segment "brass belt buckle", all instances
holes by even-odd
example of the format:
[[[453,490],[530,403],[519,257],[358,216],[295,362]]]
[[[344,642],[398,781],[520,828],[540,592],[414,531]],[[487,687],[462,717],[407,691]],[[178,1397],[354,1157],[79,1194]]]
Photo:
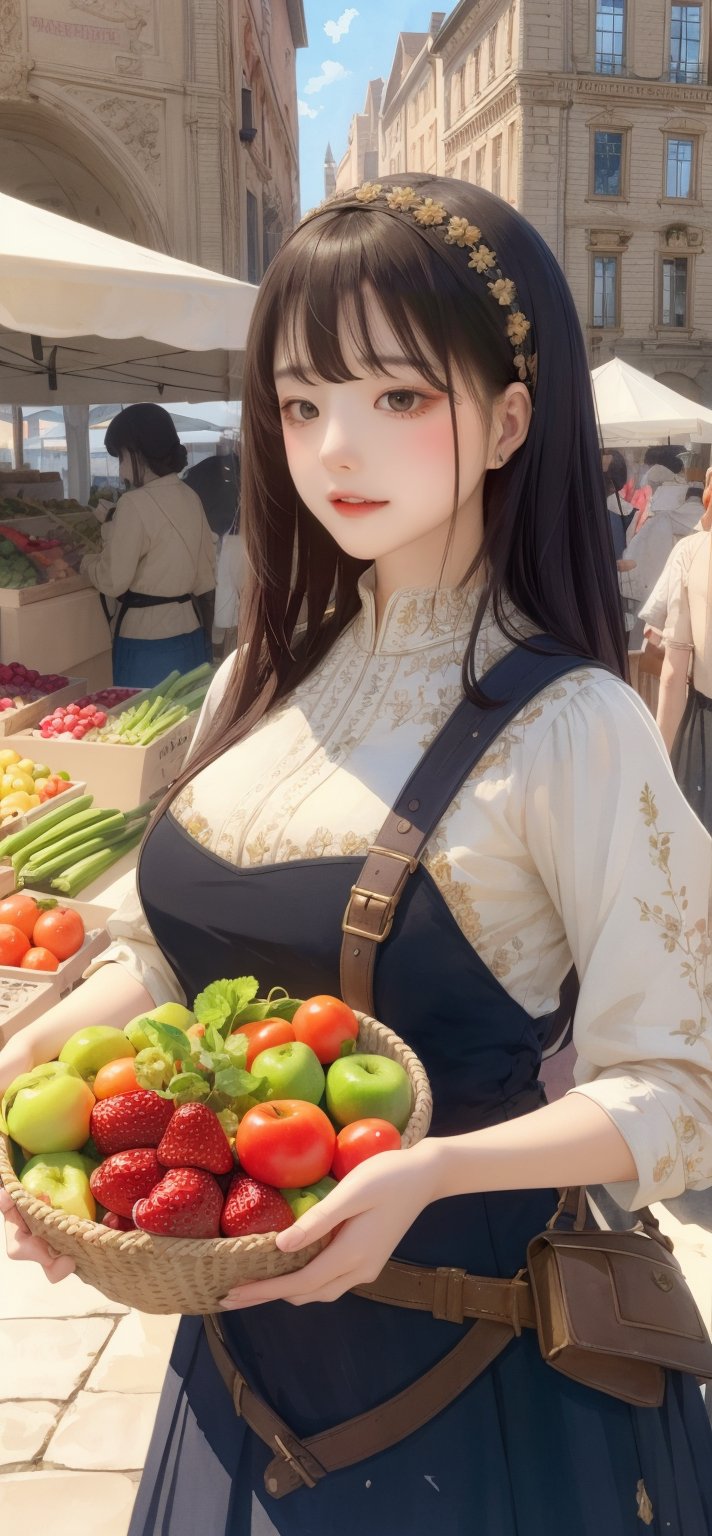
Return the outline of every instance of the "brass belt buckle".
[[[316,1485],[316,1481],[307,1471],[299,1460],[288,1448],[278,1434],[274,1434],[274,1442],[280,1455],[306,1486],[313,1489]]]
[[[358,886],[352,886],[351,895],[342,924],[343,932],[377,943],[382,943],[389,936],[394,919],[394,908],[392,898],[381,894],[370,891]],[[360,928],[349,921],[352,901],[356,894],[365,898],[370,901],[382,904],[382,911],[379,915],[380,926],[377,931],[373,932]]]

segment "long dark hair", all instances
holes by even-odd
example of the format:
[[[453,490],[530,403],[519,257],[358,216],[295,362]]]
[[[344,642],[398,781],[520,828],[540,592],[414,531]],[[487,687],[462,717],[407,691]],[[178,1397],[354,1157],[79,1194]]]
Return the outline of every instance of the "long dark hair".
[[[187,449],[181,444],[172,416],[162,407],[150,402],[126,407],[112,419],[105,435],[105,449],[110,456],[117,457],[124,451],[128,452],[131,460],[134,487],[141,487],[143,483],[143,461],[155,476],[161,477],[179,473],[187,465]]]
[[[374,291],[407,358],[433,387],[447,390],[455,424],[452,378],[455,366],[469,379],[485,419],[492,400],[516,379],[512,346],[506,334],[506,315],[489,294],[486,279],[468,267],[468,252],[417,225],[411,216],[349,197],[326,207],[289,236],[266,273],[255,307],[245,360],[242,455],[242,526],[252,575],[241,604],[237,663],[201,748],[172,792],[240,737],[315,668],[360,607],[356,582],[367,566],[344,553],[299,498],[288,469],[273,370],[276,345],[281,342],[295,371],[336,382],[352,379],[338,338],[341,320],[367,370],[381,368],[369,332],[364,290]],[[504,468],[487,474],[484,489],[484,539],[464,581],[482,567],[486,580],[463,665],[463,685],[467,695],[481,700],[474,669],[475,640],[489,601],[501,631],[520,641],[506,619],[507,602],[563,645],[626,676],[626,655],[588,362],[574,303],[564,275],[542,237],[509,205],[481,189],[456,180],[412,176],[389,178],[383,189],[408,185],[481,228],[483,241],[496,251],[500,269],[515,282],[521,308],[530,320],[538,365],[534,413],[527,439]]]

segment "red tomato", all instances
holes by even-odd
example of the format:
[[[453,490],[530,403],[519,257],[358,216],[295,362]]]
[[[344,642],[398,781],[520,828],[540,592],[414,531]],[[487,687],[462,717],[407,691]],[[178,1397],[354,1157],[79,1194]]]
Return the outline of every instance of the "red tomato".
[[[248,1048],[246,1066],[249,1071],[255,1058],[262,1050],[294,1041],[296,1037],[293,1027],[288,1021],[275,1018],[268,1018],[263,1020],[245,1024],[232,1031],[233,1034],[244,1034],[248,1040]]]
[[[142,1092],[146,1091],[137,1081],[133,1058],[120,1058],[106,1064],[97,1072],[92,1088],[95,1098],[99,1100],[128,1093]]]
[[[322,1064],[329,1064],[338,1059],[344,1042],[357,1039],[359,1026],[357,1018],[352,1009],[339,999],[328,995],[317,995],[302,1003],[295,1014],[292,1022],[295,1038],[309,1046],[315,1053]]]
[[[66,959],[78,952],[84,942],[85,932],[83,921],[77,912],[71,909],[59,906],[40,915],[33,932],[33,942],[36,946],[45,947],[61,961]]]
[[[11,966],[20,966],[23,956],[30,948],[30,943],[25,933],[15,926],[7,923],[0,923],[0,965]]]
[[[40,914],[36,901],[31,896],[21,893],[17,893],[0,902],[0,923],[9,924],[21,930],[28,939],[32,939],[35,924]]]
[[[337,1137],[336,1148],[331,1170],[333,1177],[339,1180],[366,1159],[384,1151],[401,1150],[401,1137],[399,1131],[391,1123],[375,1118],[367,1118],[350,1123],[340,1131]]]
[[[333,1158],[336,1141],[334,1128],[325,1113],[315,1105],[302,1100],[286,1099],[257,1105],[248,1110],[239,1124],[236,1140],[237,1155],[242,1168],[256,1180],[282,1188],[300,1188],[317,1182],[328,1174]]]
[[[58,971],[59,961],[47,948],[33,947],[27,950],[21,961],[21,968],[37,971],[48,972],[54,972]]]

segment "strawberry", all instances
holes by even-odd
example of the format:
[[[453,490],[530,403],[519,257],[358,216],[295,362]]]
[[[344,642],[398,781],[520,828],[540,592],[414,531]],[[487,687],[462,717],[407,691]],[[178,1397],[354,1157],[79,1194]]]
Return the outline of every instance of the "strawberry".
[[[215,1112],[200,1102],[190,1102],[176,1108],[165,1133],[158,1147],[158,1159],[166,1167],[191,1167],[200,1168],[217,1175],[231,1172],[234,1166],[234,1157],[228,1140]]]
[[[191,1168],[175,1168],[169,1170],[146,1198],[136,1201],[132,1215],[138,1229],[159,1235],[186,1238],[211,1238],[218,1237],[223,1198],[215,1179],[207,1171]]]
[[[103,1216],[102,1223],[105,1227],[124,1232],[136,1230],[135,1225],[130,1217],[119,1215],[109,1211]]]
[[[288,1203],[278,1189],[264,1184],[248,1176],[239,1174],[234,1176],[224,1205],[220,1223],[221,1230],[224,1236],[239,1237],[251,1234],[279,1232],[294,1224],[294,1215]]]
[[[130,1217],[136,1201],[148,1195],[153,1187],[162,1178],[164,1171],[153,1148],[144,1147],[116,1153],[107,1158],[90,1176],[90,1186],[95,1199],[111,1212],[119,1216]]]
[[[96,1103],[91,1113],[90,1134],[101,1156],[105,1157],[120,1151],[146,1146],[157,1148],[164,1134],[174,1109],[173,1100],[163,1098],[153,1091],[140,1090],[135,1092],[112,1096]]]

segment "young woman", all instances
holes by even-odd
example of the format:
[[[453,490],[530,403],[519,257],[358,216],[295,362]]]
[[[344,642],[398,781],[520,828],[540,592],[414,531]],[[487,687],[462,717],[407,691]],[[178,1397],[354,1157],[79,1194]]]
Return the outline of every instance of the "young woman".
[[[113,419],[104,438],[108,454],[119,457],[119,473],[131,488],[119,500],[100,553],[85,556],[80,569],[105,597],[117,601],[113,627],[113,681],[122,686],[151,687],[172,671],[188,672],[212,655],[210,641],[215,584],[215,552],[211,532],[198,494],[178,478],[188,459],[169,412],[151,403],[127,407]]]
[[[551,1370],[527,1328],[448,1403],[406,1430],[413,1393],[467,1332],[455,1321],[352,1294],[375,1279],[391,1255],[453,1273],[512,1278],[524,1264],[527,1243],[553,1215],[559,1186],[605,1183],[627,1210],[712,1181],[712,1095],[705,986],[711,843],[679,792],[652,718],[622,680],[625,657],[585,348],[567,284],[546,244],[506,203],[461,182],[415,178],[365,186],[307,217],[269,267],[258,301],[246,363],[242,516],[254,578],[241,609],[242,650],[217,674],[192,761],[144,845],[137,890],[112,923],[113,945],[81,989],[0,1055],[2,1081],[55,1050],[86,1018],[120,1025],[151,1002],[190,997],[213,978],[249,972],[300,995],[340,991],[339,957],[362,964],[360,929],[382,932],[383,901],[351,892],[404,783],[467,693],[478,707],[459,788],[444,809],[376,955],[373,1012],[411,1042],[428,1069],[434,1096],[433,1134],[412,1150],[374,1157],[277,1240],[286,1251],[324,1235],[332,1241],[298,1273],[233,1290],[219,1315],[225,1345],[261,1404],[288,1425],[269,1443],[237,1416],[198,1318],[181,1321],[130,1536],[406,1536],[438,1530],[449,1536],[636,1536],[644,1526],[671,1536],[707,1536],[712,1522],[712,1438],[695,1378],[670,1373],[662,1408],[637,1408]],[[577,1087],[553,1105],[544,1104],[537,1072],[572,962],[579,974]],[[344,1468],[313,1477],[283,1440],[319,1434],[381,1404],[380,1439]],[[522,707],[482,754],[476,739],[543,636],[566,652],[558,679]],[[57,1280],[68,1268],[26,1233],[4,1199],[13,1256],[39,1259]]]

